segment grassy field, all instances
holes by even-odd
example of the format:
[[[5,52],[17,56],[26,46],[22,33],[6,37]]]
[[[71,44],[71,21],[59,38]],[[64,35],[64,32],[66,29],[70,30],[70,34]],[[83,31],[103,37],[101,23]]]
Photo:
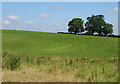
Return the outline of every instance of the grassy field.
[[[20,82],[27,81],[34,81],[55,82],[65,82],[69,81],[74,82],[72,81],[81,82],[117,82],[118,80],[118,38],[105,37],[78,35],[70,35],[64,34],[48,33],[38,32],[26,31],[6,30],[2,30],[2,42],[3,62],[3,70],[4,74],[3,77],[3,81],[22,81]],[[21,77],[20,79],[15,77]],[[8,76],[10,75],[11,77]]]

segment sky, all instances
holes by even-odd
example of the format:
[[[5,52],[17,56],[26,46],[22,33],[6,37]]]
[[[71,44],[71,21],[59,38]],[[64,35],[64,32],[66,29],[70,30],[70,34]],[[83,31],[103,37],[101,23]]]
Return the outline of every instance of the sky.
[[[118,2],[120,0],[2,0],[0,1],[7,2]]]
[[[3,29],[9,29],[26,30],[34,31],[49,32],[67,32],[68,28],[67,23],[74,18],[80,18],[84,20],[84,25],[87,20],[85,19],[88,17],[89,17],[94,14],[94,15],[103,14],[105,17],[105,21],[111,24],[113,24],[114,28],[114,34],[118,34],[118,3],[116,2],[3,2],[2,5],[2,25]]]

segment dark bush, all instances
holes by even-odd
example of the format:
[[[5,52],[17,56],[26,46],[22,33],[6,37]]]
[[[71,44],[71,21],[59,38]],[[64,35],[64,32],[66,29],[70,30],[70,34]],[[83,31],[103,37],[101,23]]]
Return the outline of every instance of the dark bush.
[[[20,57],[18,56],[12,56],[8,58],[7,59],[5,63],[5,67],[8,69],[12,70],[13,71],[19,68],[20,68]]]

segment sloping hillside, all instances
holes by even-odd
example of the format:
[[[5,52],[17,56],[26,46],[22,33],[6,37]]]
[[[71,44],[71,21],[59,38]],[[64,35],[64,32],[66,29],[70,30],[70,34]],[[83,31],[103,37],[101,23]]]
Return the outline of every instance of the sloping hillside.
[[[118,82],[118,57],[117,59],[118,53],[118,39],[116,38],[104,37],[77,35],[68,35],[64,34],[48,33],[39,32],[25,31],[4,30],[2,32],[3,46],[2,44],[3,52],[3,56],[2,60],[3,66],[2,64],[3,74],[3,81],[6,82]]]
[[[20,31],[8,30],[4,30],[2,31],[3,51],[7,51],[7,52],[19,54],[20,53],[24,55],[28,55],[39,56],[69,56],[76,57],[99,58],[108,58],[117,57],[118,55],[118,38],[113,38],[107,37],[109,38],[104,37],[88,36],[81,35],[83,36],[77,35],[68,35],[64,34],[48,33],[39,32],[25,31]]]

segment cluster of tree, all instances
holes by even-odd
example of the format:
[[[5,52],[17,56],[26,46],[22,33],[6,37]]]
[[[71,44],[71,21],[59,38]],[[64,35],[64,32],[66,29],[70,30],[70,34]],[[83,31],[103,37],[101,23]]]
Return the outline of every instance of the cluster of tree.
[[[95,15],[97,16],[93,15],[91,17],[87,17],[87,23],[86,21],[85,25],[84,24],[83,26],[84,22],[81,18],[77,18],[71,19],[73,20],[69,22],[68,25],[69,27],[68,32],[72,34],[82,34],[82,32],[87,31],[87,33],[85,34],[94,35],[94,33],[97,33],[99,35],[105,35],[106,36],[112,33],[113,33],[113,25],[105,22],[104,15]],[[85,26],[85,28],[83,27]]]

